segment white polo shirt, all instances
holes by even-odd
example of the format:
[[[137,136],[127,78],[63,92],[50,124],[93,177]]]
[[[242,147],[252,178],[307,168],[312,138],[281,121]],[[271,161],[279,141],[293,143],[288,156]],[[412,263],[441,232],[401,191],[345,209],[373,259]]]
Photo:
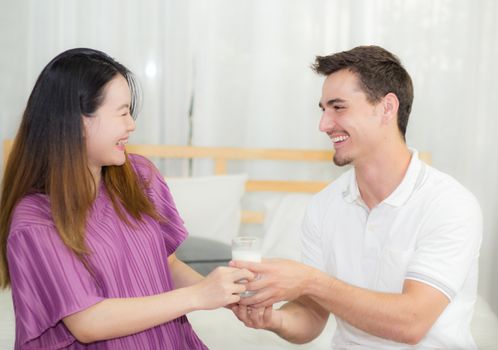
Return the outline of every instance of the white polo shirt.
[[[332,341],[332,349],[432,349],[471,350],[476,348],[470,332],[470,327],[477,290],[479,250],[482,237],[482,219],[480,207],[474,196],[453,178],[427,165],[419,160],[417,151],[412,150],[412,157],[406,175],[400,184],[391,195],[370,211],[362,201],[356,181],[354,168],[348,171],[313,198],[309,205],[303,222],[302,241],[303,262],[319,269],[349,284],[380,292],[401,293],[405,279],[412,279],[428,284],[445,294],[451,301],[423,340],[415,346],[394,342],[371,335],[356,328],[336,317],[338,326]]]

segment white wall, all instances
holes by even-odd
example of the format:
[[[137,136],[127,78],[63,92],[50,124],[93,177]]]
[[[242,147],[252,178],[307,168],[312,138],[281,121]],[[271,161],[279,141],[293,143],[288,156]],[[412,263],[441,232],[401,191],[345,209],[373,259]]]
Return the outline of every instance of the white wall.
[[[498,276],[493,267],[497,265],[498,236],[498,163],[495,153],[498,147],[495,136],[498,126],[494,103],[498,90],[498,4],[492,0],[404,0],[356,0],[352,1],[310,0],[209,0],[126,0],[86,0],[26,0],[14,1],[0,0],[0,40],[2,51],[0,58],[0,139],[13,137],[27,97],[37,75],[48,61],[62,50],[80,45],[104,50],[133,70],[143,85],[144,105],[133,142],[184,144],[188,142],[190,130],[194,144],[264,147],[327,148],[329,142],[317,131],[321,78],[314,76],[309,67],[315,55],[348,49],[359,44],[380,44],[397,54],[405,64],[415,83],[415,102],[408,130],[408,143],[421,150],[431,150],[436,167],[453,175],[477,196],[483,208],[485,230],[481,258],[480,292],[498,312]],[[193,94],[193,130],[189,129],[188,116]],[[146,74],[146,68],[152,64],[156,67],[156,75]]]

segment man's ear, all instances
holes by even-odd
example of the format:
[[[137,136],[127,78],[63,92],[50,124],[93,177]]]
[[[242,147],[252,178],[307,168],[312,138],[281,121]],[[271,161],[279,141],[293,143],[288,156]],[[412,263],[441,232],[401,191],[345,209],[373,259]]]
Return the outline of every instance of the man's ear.
[[[387,124],[392,122],[393,120],[396,124],[397,122],[397,118],[399,106],[399,101],[397,97],[394,93],[389,93],[384,96],[384,97],[382,101],[382,123]]]

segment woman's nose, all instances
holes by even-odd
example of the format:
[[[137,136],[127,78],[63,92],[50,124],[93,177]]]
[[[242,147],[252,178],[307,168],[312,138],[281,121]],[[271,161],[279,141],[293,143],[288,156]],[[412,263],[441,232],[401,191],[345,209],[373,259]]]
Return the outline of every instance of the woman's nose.
[[[127,128],[127,130],[131,132],[132,131],[134,131],[136,126],[135,121],[131,115],[129,117]]]

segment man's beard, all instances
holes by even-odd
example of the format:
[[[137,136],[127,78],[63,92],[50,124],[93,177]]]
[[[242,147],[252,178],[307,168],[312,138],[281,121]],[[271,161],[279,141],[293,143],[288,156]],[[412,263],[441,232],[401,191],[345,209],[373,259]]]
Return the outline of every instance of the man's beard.
[[[334,164],[341,167],[350,164],[353,160],[354,159],[347,157],[338,157],[337,153],[335,153],[333,159]]]

